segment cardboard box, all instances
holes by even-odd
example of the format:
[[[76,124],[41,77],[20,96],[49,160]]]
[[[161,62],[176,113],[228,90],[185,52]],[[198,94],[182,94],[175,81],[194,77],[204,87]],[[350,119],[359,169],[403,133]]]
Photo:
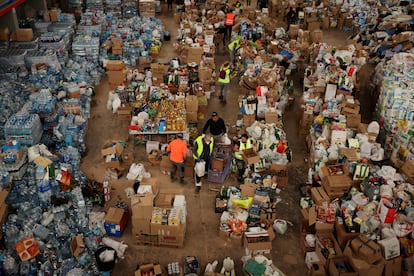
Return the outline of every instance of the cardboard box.
[[[350,188],[352,185],[352,179],[348,176],[342,175],[340,176],[327,176],[322,178],[322,185],[325,190],[330,198],[331,200],[337,197],[341,197],[344,193],[348,192]]]
[[[10,37],[10,31],[8,27],[1,27],[0,30],[0,41],[9,41]]]
[[[366,235],[362,234],[350,241],[350,246],[354,254],[359,258],[363,259],[367,262],[371,264],[383,259],[382,255],[382,251],[380,245],[374,241],[370,239],[366,236]]]
[[[409,178],[413,178],[414,176],[414,160],[407,160],[402,167],[401,166],[400,172],[405,175]]]
[[[278,123],[279,121],[278,113],[276,112],[265,112],[265,121],[267,124]]]
[[[105,222],[111,224],[120,224],[121,221],[124,214],[124,209],[112,207],[110,207],[107,212],[106,216],[105,217]]]
[[[310,268],[309,275],[310,276],[326,276],[327,274],[323,263],[321,262],[314,262],[316,263],[312,263]]]
[[[133,107],[128,105],[122,105],[124,106],[120,106],[117,111],[117,117],[119,120],[126,121],[131,121],[132,117],[132,113]]]
[[[141,196],[135,195],[131,197],[131,204],[132,216],[136,219],[151,219],[153,210],[154,202],[154,197],[156,197],[152,194],[145,194],[145,196]]]
[[[198,121],[198,114],[197,110],[196,112],[189,112],[187,111],[186,115],[186,119],[188,123],[197,123]]]
[[[217,171],[221,172],[224,169],[226,160],[221,158],[213,157],[211,163],[211,169]]]
[[[335,225],[335,230],[338,243],[342,249],[345,247],[348,242],[348,241],[352,240],[360,235],[360,233],[356,232],[347,232],[343,223],[339,223],[338,218],[335,222],[334,227]]]
[[[272,248],[272,243],[268,232],[266,231],[260,231],[262,232],[255,233],[249,232],[245,232],[243,236],[243,246],[250,251],[254,252],[257,251],[268,251],[270,252]]]
[[[307,30],[311,32],[312,33],[312,31],[320,29],[321,22],[320,24],[320,22],[316,20],[317,21],[308,22],[307,25]],[[310,35],[311,38],[311,40],[313,43],[312,38],[312,34]]]
[[[255,151],[255,150],[251,148],[249,149],[242,150],[242,156],[244,160],[247,164],[248,165],[254,164],[259,162],[260,161],[260,157],[259,156]]]
[[[396,257],[396,258],[385,261],[385,266],[383,276],[398,276],[402,275],[402,257],[400,256],[401,257]]]
[[[339,256],[333,258],[329,260],[328,265],[328,271],[330,276],[358,276],[358,274],[353,268],[350,263],[349,258],[350,257],[344,256]]]
[[[252,125],[255,121],[256,119],[256,115],[243,115],[243,123],[244,127],[248,127]]]
[[[269,169],[270,173],[276,176],[276,181],[279,186],[286,186],[288,183],[288,166],[286,165],[271,164]]]
[[[159,245],[170,245],[182,247],[184,244],[184,240],[186,229],[186,224],[172,225],[168,225],[156,224],[152,223],[150,227],[151,227],[151,234],[156,235],[158,235],[158,241]]]
[[[140,265],[136,271],[135,270],[134,276],[151,275],[155,276],[162,275],[162,269],[160,265],[158,264],[143,264],[145,265]]]
[[[311,38],[311,42],[316,43],[323,41],[323,31],[319,29],[316,29],[312,31],[310,36]]]
[[[324,187],[312,187],[311,190],[311,195],[313,202],[317,205],[329,204],[330,203],[330,199],[328,195],[324,189],[322,188]]]
[[[346,157],[349,162],[357,162],[358,160],[358,149],[354,148],[340,148],[340,150],[339,152],[341,157]]]
[[[114,141],[112,142],[106,143],[101,151],[101,156],[104,157],[107,155],[111,155],[113,154],[118,155],[118,156],[122,154],[124,148],[120,142],[118,141]]]
[[[316,215],[315,208],[313,207],[309,208],[307,208],[301,209],[301,213],[303,218],[302,220],[302,224],[301,231],[303,233],[309,234],[307,233],[313,234],[316,232],[315,229]],[[312,213],[310,213],[310,209],[313,209]]]
[[[321,167],[321,178],[330,176],[333,177],[349,176],[349,171],[346,165],[342,164],[338,164],[340,165],[328,165]]]
[[[256,192],[256,188],[257,188],[256,184],[252,183],[248,183],[246,184],[242,184],[240,185],[241,193],[241,197],[254,197]]]
[[[384,259],[387,260],[389,260],[400,256],[400,243],[398,238],[394,237],[386,239],[385,239],[378,241],[378,243],[381,247]]]
[[[70,246],[71,251],[73,256],[76,257],[78,256],[84,251],[85,247],[85,246],[82,235],[78,234],[72,238],[72,240]]]
[[[22,28],[20,29],[16,29],[16,32],[15,30],[13,40],[15,40],[20,42],[24,42],[33,41],[34,37],[33,30],[30,28]]]
[[[124,232],[126,225],[129,219],[129,211],[120,208],[110,207],[106,215],[105,220],[104,227],[108,236],[110,236],[121,237],[123,232]]]
[[[55,22],[59,21],[59,13],[57,9],[52,9],[50,10],[49,11],[50,16],[50,20],[51,22]]]
[[[135,235],[150,234],[151,232],[151,227],[150,229],[151,221],[150,219],[142,218],[137,218],[133,216],[131,218],[132,230],[132,234]]]
[[[122,71],[124,67],[124,64],[122,60],[108,60],[106,63],[106,70],[109,71]]]
[[[299,29],[299,25],[293,24],[291,24],[289,28],[288,34],[291,39],[296,39],[298,35]]]
[[[344,255],[349,257],[349,260],[353,268],[358,274],[359,275],[382,275],[385,266],[385,262],[382,258],[382,256],[381,255],[381,259],[373,263],[369,263],[367,259],[366,258],[362,259],[357,257],[357,256],[353,251],[350,246],[350,242],[349,241],[343,252]]]
[[[0,226],[4,223],[6,219],[8,211],[8,206],[5,201],[7,197],[8,193],[8,191],[4,189],[1,189],[0,194]],[[0,239],[2,236],[2,228],[0,227]]]
[[[351,128],[357,128],[361,122],[361,115],[359,114],[350,114],[346,115],[346,127]]]
[[[195,95],[188,95],[185,99],[185,104],[187,113],[188,112],[197,112],[199,107],[198,101],[198,97]]]
[[[117,85],[124,84],[126,80],[126,77],[125,72],[121,71],[106,71],[108,78],[108,83]]]
[[[316,235],[316,240],[317,238],[315,251],[318,256],[318,257],[322,263],[326,266],[329,259],[331,259],[342,255],[342,251],[339,245],[336,240],[335,236],[331,233],[321,232],[317,232]]]

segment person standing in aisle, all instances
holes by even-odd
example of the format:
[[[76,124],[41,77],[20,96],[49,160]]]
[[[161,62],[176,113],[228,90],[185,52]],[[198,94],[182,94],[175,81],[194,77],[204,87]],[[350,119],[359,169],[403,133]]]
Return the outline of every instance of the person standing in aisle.
[[[231,72],[232,66],[230,62],[226,61],[221,67],[220,65],[218,80],[219,85],[220,89],[220,93],[219,97],[220,101],[224,104],[226,104],[226,100],[227,94],[231,80]]]
[[[193,155],[195,162],[195,180],[196,192],[197,194],[200,190],[202,185],[201,179],[203,175],[199,175],[197,171],[197,163],[204,161],[205,163],[204,173],[208,172],[208,168],[210,160],[211,155],[213,151],[214,142],[214,138],[208,133],[207,134],[203,134],[199,136],[194,140],[194,144]]]
[[[211,117],[212,118],[208,119],[203,128],[203,133],[206,133],[208,129],[213,139],[213,141],[220,142],[222,141],[222,137],[226,132],[227,131],[224,120],[220,118],[217,112],[212,112]]]
[[[228,47],[230,58],[231,63],[234,65],[236,60],[236,53],[241,46],[241,45],[243,41],[242,37],[239,37],[229,43],[227,47]]]
[[[178,168],[179,171],[180,181],[181,184],[184,184],[184,164],[185,158],[187,154],[187,144],[183,139],[183,135],[184,134],[181,133],[177,134],[177,138],[170,142],[168,145],[166,151],[171,154],[170,155],[169,157],[172,165],[170,173],[170,178],[173,183],[175,180],[175,176],[174,176]]]
[[[236,163],[238,173],[237,178],[239,182],[243,182],[244,181],[243,177],[245,173],[247,166],[247,165],[242,156],[242,151],[248,149],[253,148],[254,145],[251,139],[249,138],[247,134],[242,134],[241,138],[237,141],[234,143],[233,152],[233,156]]]
[[[229,9],[225,16],[225,24],[227,31],[226,37],[228,38],[228,41],[231,41],[232,28],[233,28],[235,20],[235,14],[234,14],[232,9]]]
[[[295,24],[296,22],[297,16],[295,11],[292,6],[291,8],[290,6],[289,10],[286,15],[288,26],[286,32],[290,30],[289,29],[291,24]]]
[[[173,5],[172,7],[173,1],[174,0],[167,0],[167,3],[168,11],[172,10],[171,11],[173,10]]]

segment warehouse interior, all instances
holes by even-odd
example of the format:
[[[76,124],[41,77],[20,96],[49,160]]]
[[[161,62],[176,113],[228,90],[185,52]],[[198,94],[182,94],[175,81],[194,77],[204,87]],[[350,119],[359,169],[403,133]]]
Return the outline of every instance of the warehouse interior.
[[[34,275],[53,271],[58,275],[189,275],[193,273],[200,275],[340,275],[344,272],[354,275],[410,275],[414,269],[409,245],[412,239],[410,230],[403,234],[397,232],[395,224],[401,223],[408,228],[412,226],[411,190],[413,162],[407,160],[412,159],[412,109],[409,92],[412,60],[411,6],[400,3],[342,2],[306,2],[301,5],[307,8],[305,17],[289,26],[285,17],[289,6],[296,7],[300,1],[288,2],[267,1],[263,10],[259,10],[260,3],[242,1],[244,8],[235,18],[249,23],[247,29],[261,30],[265,36],[266,51],[274,55],[265,62],[261,59],[258,50],[250,57],[243,51],[239,54],[263,70],[265,64],[278,64],[272,69],[282,68],[282,59],[288,60],[284,73],[277,78],[280,83],[276,104],[269,100],[266,112],[278,114],[276,122],[268,126],[265,118],[256,113],[253,120],[247,125],[247,119],[253,117],[245,110],[248,96],[259,97],[265,90],[270,99],[275,87],[261,88],[272,81],[272,77],[264,77],[261,85],[246,88],[246,68],[240,69],[239,75],[231,80],[226,104],[219,97],[219,88],[216,75],[210,75],[204,86],[210,88],[198,93],[187,88],[187,94],[181,94],[180,87],[173,94],[198,97],[198,114],[184,129],[149,134],[131,127],[138,110],[144,110],[137,102],[125,104],[124,99],[118,110],[112,108],[111,97],[118,92],[120,86],[133,87],[142,86],[143,80],[134,81],[134,74],[141,75],[152,71],[153,85],[166,89],[162,84],[166,79],[156,82],[155,69],[157,65],[172,66],[173,61],[185,60],[182,55],[183,45],[194,47],[195,41],[185,42],[189,21],[193,25],[190,32],[198,32],[197,26],[204,26],[201,18],[205,6],[212,10],[225,5],[219,1],[209,1],[197,3],[184,2],[185,11],[175,1],[171,11],[167,2],[153,1],[123,1],[123,8],[128,7],[129,14],[123,14],[124,18],[139,17],[135,12],[146,18],[157,18],[149,20],[151,27],[161,23],[164,34],[161,45],[149,49],[150,55],[143,55],[143,48],[138,59],[128,59],[133,47],[127,42],[131,37],[126,26],[108,26],[119,22],[115,15],[120,11],[116,1],[61,1],[31,1],[13,1],[0,5],[0,25],[2,33],[0,53],[1,67],[1,102],[4,135],[0,137],[3,145],[0,169],[2,192],[0,197],[5,208],[0,209],[3,227],[1,271],[8,275]],[[261,183],[268,174],[269,166],[250,174],[242,185],[237,179],[237,172],[229,170],[219,181],[211,178],[209,170],[202,179],[203,184],[199,193],[195,189],[193,157],[187,155],[185,183],[172,182],[168,174],[170,164],[164,147],[179,133],[183,132],[192,150],[191,142],[199,135],[213,111],[225,120],[229,138],[233,139],[242,133],[249,133],[249,126],[253,125],[268,129],[274,128],[284,134],[292,157],[286,165],[288,178],[284,184],[275,182],[277,188],[272,210],[268,215],[263,209],[259,220],[264,225],[266,241],[249,247],[247,235],[225,232],[220,220],[223,216],[223,210],[217,211],[217,201],[223,191],[234,189],[242,194],[253,187],[253,197],[258,201]],[[10,142],[22,138],[9,131],[19,129],[10,122],[10,118],[21,118],[25,112],[35,114],[33,102],[43,100],[42,104],[47,105],[57,100],[64,108],[60,116],[73,119],[70,114],[87,114],[87,123],[69,142],[66,138],[68,131],[58,132],[66,119],[56,119],[58,125],[43,130],[42,143],[47,144],[52,155],[40,154],[44,158],[29,163],[26,174],[11,177],[6,172],[10,165],[5,159],[6,153],[13,152]],[[132,164],[144,168],[145,174],[138,182],[151,185],[154,202],[151,208],[170,206],[175,195],[184,195],[186,214],[183,235],[167,244],[159,242],[161,234],[142,235],[142,220],[136,219],[142,212],[134,204],[142,204],[148,195],[130,195],[137,179],[128,179]],[[42,211],[44,217],[50,211],[57,217],[63,210],[58,211],[53,198],[71,198],[77,191],[74,187],[81,187],[88,211],[104,214],[108,218],[111,208],[126,209],[121,218],[128,217],[123,229],[112,234],[105,226],[106,234],[94,232],[96,228],[81,227],[80,205],[70,205],[73,199],[64,205],[68,209],[61,223],[70,226],[63,235],[57,219],[49,224],[44,224],[42,219],[28,210]],[[62,52],[51,53],[48,43],[55,40],[41,40],[48,35],[53,35],[53,31],[44,32],[40,29],[54,21],[60,23],[70,18],[69,14],[75,17],[80,39],[71,38],[67,45],[72,45],[66,57]],[[43,163],[49,175],[53,164],[54,180],[49,182],[60,186],[50,188],[53,202],[24,204],[31,197],[45,196],[37,188],[31,193],[30,178],[34,179]],[[322,167],[352,167],[352,175],[348,170],[349,185],[342,179],[338,185],[347,187],[340,194],[325,187]],[[212,54],[204,49],[204,55],[214,60],[212,71],[218,72],[221,65],[231,58],[227,46],[232,40],[226,39],[224,46],[215,36]],[[93,20],[103,15],[99,12],[102,7],[113,9],[105,16],[106,25],[106,39],[98,42],[99,49],[95,49],[94,38],[87,42],[88,37],[83,33],[97,25]],[[102,244],[123,249],[122,253],[115,250],[118,256],[110,269],[104,269],[95,256]],[[374,156],[372,152],[357,160],[348,160],[351,155],[328,153],[327,148],[340,152],[340,148],[349,149],[359,156],[365,152],[363,146],[367,147],[369,136],[370,149],[378,146],[383,152],[382,158],[369,158]],[[103,152],[115,145],[122,145],[124,153],[114,169],[103,161]],[[345,219],[345,212],[359,210],[359,218],[368,224],[353,222],[354,228],[348,231],[338,222]],[[394,204],[392,208],[387,204],[387,210],[396,210],[391,220],[378,209],[369,215],[365,214],[365,206],[386,206],[383,197]],[[104,63],[119,67],[119,61],[123,62],[121,68],[128,72],[119,83],[111,82],[112,73]],[[35,245],[35,252],[25,259],[17,245],[28,237]],[[27,94],[23,97],[32,105],[21,105],[23,112],[11,109],[18,105],[17,100],[11,101],[13,88]],[[23,63],[29,70],[17,74],[12,68],[14,55],[18,65],[21,60],[19,53],[24,50],[25,56]],[[348,135],[334,147],[328,147],[334,141],[325,141],[324,134],[331,139],[334,132],[340,130]],[[372,184],[374,178],[380,178],[394,185],[381,185],[394,188],[390,196],[380,191],[378,183]],[[378,25],[373,23],[373,14],[384,17],[389,14],[388,25],[377,31]],[[80,107],[80,113],[72,111],[76,99],[86,98],[90,108]],[[17,38],[18,29],[31,29],[35,31],[28,40]],[[356,178],[355,167],[370,167],[370,174]],[[378,121],[382,129],[374,134],[365,128],[373,121]],[[69,153],[66,147],[70,144],[82,144],[81,153]],[[227,257],[234,261],[234,271],[221,270]],[[194,56],[189,55],[185,58],[197,61],[188,63],[188,68],[212,67],[199,64]],[[74,174],[75,181],[66,185],[62,179],[67,170]],[[249,262],[255,255],[267,258],[267,265],[255,263]],[[46,45],[42,54],[37,54],[29,48],[33,44]],[[113,42],[121,36],[121,54],[115,54],[115,43],[111,42],[111,31]],[[52,67],[49,57],[54,55],[61,64],[62,68]],[[361,247],[366,246],[369,250],[363,253],[353,248],[354,239]],[[203,38],[198,43],[207,44],[206,30],[202,29],[198,36]],[[81,54],[75,58],[75,51],[90,53],[83,64]],[[140,35],[146,35],[148,21],[143,20]],[[328,99],[328,86],[335,84],[334,96]],[[212,264],[216,259],[218,264],[214,271],[206,271],[208,264]],[[360,224],[368,230],[369,238],[359,233]],[[170,272],[171,263],[178,263],[179,273]],[[306,239],[314,238],[319,239],[314,247],[306,243]],[[238,205],[231,212],[242,214],[247,211]],[[324,212],[333,211],[333,220],[324,217]],[[312,209],[315,216],[316,226],[310,224]],[[120,243],[102,242],[103,236]],[[312,18],[307,12],[316,10],[318,17]],[[22,145],[31,147],[33,153],[33,144],[19,140]],[[321,99],[320,113],[316,111],[317,99]],[[76,71],[73,67],[64,68],[67,64],[75,64],[80,71]],[[42,232],[47,234],[41,235],[35,228],[43,224]],[[85,74],[95,82],[85,84]],[[9,32],[7,41],[3,41],[6,26]],[[319,91],[316,82],[323,82],[323,91]],[[368,27],[372,27],[372,36],[366,37]],[[376,186],[378,195],[373,197],[370,193]],[[60,74],[59,69],[63,74],[62,79],[50,79]],[[389,240],[388,247],[376,241]],[[74,95],[82,84],[83,89],[80,95]],[[349,127],[350,117],[358,121]],[[86,194],[85,187],[92,188],[92,194]],[[390,88],[398,82],[400,86],[399,90]],[[156,145],[156,150],[148,151],[149,145]],[[340,70],[340,80],[332,80]],[[352,147],[350,142],[357,142],[361,139],[358,146]],[[49,122],[42,116],[43,128]],[[200,104],[200,98],[207,99],[207,104]],[[87,59],[96,55],[101,57],[95,60]],[[59,18],[52,19],[57,9]],[[260,177],[260,182],[251,182],[256,177]],[[272,49],[271,41],[279,41]],[[196,257],[197,262],[193,262],[188,256]],[[397,247],[398,254],[389,253]],[[231,5],[236,5],[236,1],[227,1]],[[63,89],[67,92],[63,96],[59,94]],[[361,200],[356,202],[355,195],[360,196]],[[393,62],[385,63],[395,55]],[[80,174],[75,174],[75,168],[79,168]],[[282,223],[285,228],[281,230],[278,223]],[[319,149],[320,144],[326,146],[323,150]],[[10,175],[17,173],[9,168]],[[77,48],[72,46],[81,45],[84,49]],[[347,59],[350,52],[353,61]],[[322,191],[318,198],[314,193]],[[82,157],[74,159],[72,154]],[[38,178],[35,186],[42,182]],[[260,271],[265,267],[271,271]],[[69,75],[72,71],[80,74]],[[60,140],[57,133],[64,136]],[[73,8],[77,5],[85,8]],[[88,15],[88,8],[93,11]],[[97,79],[95,74],[102,74]],[[391,11],[397,15],[393,18]],[[57,84],[51,88],[50,83]],[[328,105],[333,101],[334,107]],[[82,118],[74,117],[82,122]]]

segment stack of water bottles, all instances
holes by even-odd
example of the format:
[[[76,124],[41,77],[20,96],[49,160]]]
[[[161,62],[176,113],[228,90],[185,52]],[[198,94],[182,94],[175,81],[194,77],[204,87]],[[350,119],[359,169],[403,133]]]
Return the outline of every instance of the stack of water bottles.
[[[24,145],[33,145],[37,144],[40,140],[43,131],[41,122],[38,114],[18,113],[10,116],[5,125],[5,138],[8,140],[16,140]]]
[[[41,89],[39,92],[31,94],[29,98],[29,111],[32,113],[37,113],[40,117],[44,117],[52,115],[55,111],[56,106],[57,102],[57,98],[56,97],[52,95],[51,91],[48,89]]]
[[[27,100],[30,94],[25,91],[21,85],[17,85],[13,80],[13,82],[4,80],[0,80],[0,111],[1,109],[0,116],[0,140],[5,139],[4,133],[5,135],[4,127],[7,121],[12,114],[16,114],[22,107]]]
[[[72,44],[72,52],[73,56],[83,57],[87,59],[89,61],[95,61],[97,62],[99,58],[99,37],[95,36],[87,35],[78,35],[74,37]]]

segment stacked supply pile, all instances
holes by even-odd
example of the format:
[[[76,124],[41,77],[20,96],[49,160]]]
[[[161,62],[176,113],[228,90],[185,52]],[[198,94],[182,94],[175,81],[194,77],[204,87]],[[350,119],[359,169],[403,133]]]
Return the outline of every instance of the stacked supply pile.
[[[39,142],[42,135],[42,127],[39,115],[36,114],[18,113],[12,115],[7,121],[5,125],[5,138],[8,140],[16,140],[24,145],[34,145]]]
[[[0,109],[2,110],[2,114],[0,116],[0,139],[3,140],[4,138],[5,132],[4,128],[8,118],[12,116],[12,114],[16,114],[21,108],[28,98],[30,94],[24,91],[24,87],[22,87],[14,82],[8,81],[3,79],[0,84]],[[10,74],[4,74],[3,77],[6,77]],[[10,79],[15,79],[12,73],[12,78]],[[11,101],[14,97],[15,101]],[[17,77],[17,74],[14,76]]]
[[[250,272],[254,270],[255,257],[259,255],[271,256],[272,242],[275,237],[274,229],[281,234],[285,233],[287,229],[286,223],[283,227],[272,225],[273,221],[287,222],[283,220],[275,220],[274,207],[280,199],[278,196],[277,184],[267,177],[263,179],[259,177],[255,183],[248,183],[240,185],[240,189],[232,186],[226,187],[222,187],[216,198],[216,205],[215,209],[216,213],[222,213],[220,220],[219,237],[234,246],[238,247],[242,246],[245,252],[243,258],[246,271]],[[280,272],[277,268],[273,267],[272,271],[275,270]]]
[[[23,147],[19,141],[15,140],[9,140],[2,146],[1,151],[1,160],[0,167],[2,171],[7,171],[9,176],[16,180],[20,180],[26,172],[27,168],[27,160],[28,162],[27,153],[27,148]]]
[[[139,243],[166,246],[182,247],[184,243],[186,224],[186,214],[187,214],[185,197],[176,191],[168,190],[158,190],[157,185],[151,179],[143,179],[144,183],[149,180],[151,184],[140,185],[136,196],[131,198],[132,218],[133,227],[132,230]]]
[[[413,198],[402,191],[411,185],[407,181],[407,176],[412,174],[412,164],[408,161],[401,170],[402,174],[397,173],[396,169],[388,165],[375,165],[368,163],[354,162],[355,171],[350,174],[343,164],[340,170],[343,174],[337,174],[337,166],[323,166],[323,172],[332,173],[328,177],[338,179],[338,183],[345,183],[344,179],[349,182],[351,181],[353,187],[340,198],[332,197],[324,192],[324,188],[311,187],[311,201],[303,198],[301,202],[304,219],[302,227],[302,239],[309,266],[315,261],[325,270],[331,272],[339,268],[331,265],[333,263],[345,263],[349,272],[381,274],[384,270],[400,275],[403,267],[401,262],[411,263],[408,247],[411,241],[409,237],[411,230],[407,229],[412,223],[410,217],[412,213],[411,207],[403,207]],[[368,246],[369,250],[363,248]]]
[[[155,17],[155,4],[156,4],[154,0],[139,0],[138,4],[139,6],[140,15],[142,16],[149,17]]]
[[[385,60],[376,66],[376,75],[378,79],[378,85],[380,85],[380,94],[377,105],[377,113],[385,131],[386,153],[387,157],[393,157],[403,162],[407,160],[412,160],[414,157],[412,150],[414,140],[412,136],[412,131],[414,119],[413,113],[414,107],[412,100],[412,90],[411,88],[414,78],[412,70],[413,65],[412,60],[412,54],[406,53],[400,53],[395,55],[389,60]]]
[[[101,57],[104,63],[106,59],[122,59],[127,66],[145,65],[151,63],[151,59],[158,55],[162,44],[164,28],[160,19],[144,17],[119,18],[112,14],[106,16],[106,31],[102,34],[102,38],[105,42],[101,46]]]
[[[126,79],[126,75],[124,71],[124,69],[123,62],[118,60],[113,60],[106,62],[106,73],[108,78],[108,82],[109,86],[113,89],[119,85],[123,85],[125,83]]]

